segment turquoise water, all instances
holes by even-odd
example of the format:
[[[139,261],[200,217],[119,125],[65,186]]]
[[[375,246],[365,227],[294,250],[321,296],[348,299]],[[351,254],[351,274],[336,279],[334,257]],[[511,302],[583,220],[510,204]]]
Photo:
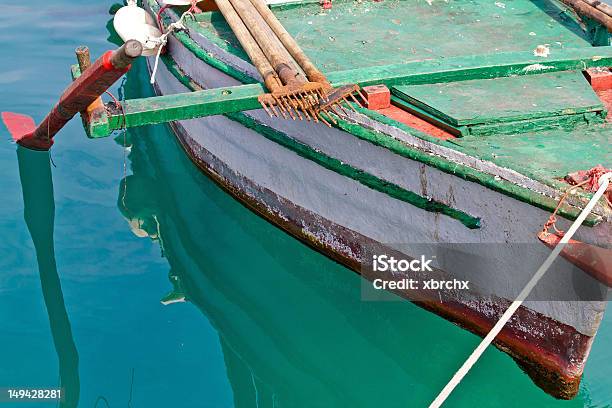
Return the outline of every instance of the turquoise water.
[[[360,301],[359,277],[315,252],[253,215],[200,174],[185,156],[165,126],[134,130],[113,140],[86,140],[78,119],[73,121],[58,137],[52,155],[56,168],[49,164],[48,155],[15,148],[3,127],[0,131],[0,169],[2,173],[0,211],[0,387],[65,387],[67,407],[426,407],[480,339],[406,302],[371,303]],[[0,66],[0,111],[28,112],[40,121],[68,81],[75,46],[87,43],[95,56],[114,46],[107,41],[108,1],[76,3],[65,0],[49,2],[33,0],[23,4],[3,5],[0,15],[0,43],[4,48]],[[607,316],[596,340],[578,398],[572,401],[556,401],[531,383],[510,358],[494,349],[488,351],[448,401],[448,407],[612,407],[612,317]],[[123,88],[112,91],[134,97],[151,93],[140,63]],[[189,302],[160,303],[185,297]],[[129,147],[129,157],[125,160],[124,144]]]

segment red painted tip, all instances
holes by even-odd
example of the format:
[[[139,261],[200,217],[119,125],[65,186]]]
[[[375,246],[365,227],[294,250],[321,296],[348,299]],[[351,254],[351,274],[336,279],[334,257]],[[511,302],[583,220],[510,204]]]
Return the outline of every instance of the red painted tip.
[[[53,139],[43,140],[34,137],[34,133],[36,129],[36,125],[34,121],[30,116],[9,112],[2,112],[1,115],[3,122],[11,134],[12,138],[19,144],[24,147],[34,150],[39,150],[44,151],[49,150],[53,143]]]
[[[25,138],[33,133],[36,128],[36,123],[35,125],[34,119],[29,116],[10,112],[2,112],[1,114],[2,120],[10,133],[13,139],[17,142],[19,142]]]

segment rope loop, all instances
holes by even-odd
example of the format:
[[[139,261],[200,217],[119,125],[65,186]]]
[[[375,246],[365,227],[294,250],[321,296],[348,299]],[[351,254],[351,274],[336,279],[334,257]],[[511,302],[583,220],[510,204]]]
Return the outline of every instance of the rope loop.
[[[153,85],[155,83],[155,79],[157,72],[162,52],[167,43],[168,37],[175,31],[181,30],[185,30],[186,28],[184,24],[186,19],[188,16],[195,20],[194,14],[192,12],[193,7],[198,2],[192,1],[192,6],[189,10],[182,14],[180,18],[175,22],[171,23],[166,29],[160,37],[150,40],[156,45],[154,46],[158,48],[153,69],[152,71],[150,83]],[[161,28],[163,28],[160,17],[163,10],[163,7],[158,15],[158,19]]]
[[[571,191],[581,187],[585,188],[586,190],[594,192],[598,190],[600,186],[600,180],[603,175],[610,172],[612,170],[606,168],[601,165],[597,165],[589,170],[572,173],[565,177],[566,181],[572,185],[564,193],[555,209],[547,221],[543,226],[542,232],[548,234],[550,228],[553,228],[555,232],[558,236],[563,237],[565,232],[556,228],[556,214]],[[604,194],[608,204],[612,206],[608,197]],[[612,191],[612,185],[608,186],[607,191]]]
[[[127,127],[127,120],[124,108],[121,102],[109,91],[105,91],[106,94],[112,99],[115,106],[120,110],[122,116],[122,121],[120,122],[119,129],[126,129]]]

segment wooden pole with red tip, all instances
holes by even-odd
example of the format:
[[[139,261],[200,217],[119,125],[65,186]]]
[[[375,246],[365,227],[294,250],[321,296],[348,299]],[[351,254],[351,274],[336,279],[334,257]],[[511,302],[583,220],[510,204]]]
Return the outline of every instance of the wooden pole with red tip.
[[[61,96],[59,101],[38,126],[30,116],[7,112],[2,112],[2,119],[15,141],[26,148],[37,150],[49,150],[53,143],[53,137],[78,113],[86,110],[93,103],[111,86],[130,69],[132,61],[142,54],[142,45],[137,40],[129,40],[117,50],[107,52],[97,60],[76,80],[69,85]]]

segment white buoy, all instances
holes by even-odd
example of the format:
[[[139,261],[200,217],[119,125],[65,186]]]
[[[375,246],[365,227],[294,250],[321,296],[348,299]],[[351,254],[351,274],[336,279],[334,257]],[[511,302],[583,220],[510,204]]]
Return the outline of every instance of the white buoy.
[[[114,17],[113,24],[117,33],[124,42],[130,40],[138,40],[143,46],[143,56],[153,56],[157,54],[160,44],[159,39],[162,35],[156,24],[155,18],[146,11],[139,7],[133,2],[128,2],[128,5],[123,7],[118,10]]]

